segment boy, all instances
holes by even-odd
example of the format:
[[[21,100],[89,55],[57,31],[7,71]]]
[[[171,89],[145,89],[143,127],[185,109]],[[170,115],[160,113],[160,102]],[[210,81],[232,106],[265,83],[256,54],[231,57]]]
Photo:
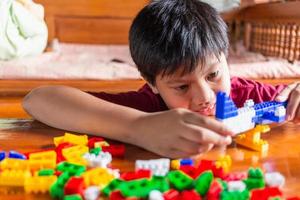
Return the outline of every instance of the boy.
[[[88,94],[73,88],[58,86],[41,87],[33,90],[25,98],[23,103],[24,109],[36,119],[54,127],[72,131],[93,134],[137,145],[161,155],[173,158],[186,157],[207,151],[214,145],[227,145],[231,143],[232,132],[223,124],[208,116],[214,113],[217,91],[223,91],[230,94],[237,105],[241,106],[246,99],[251,98],[258,102],[272,100],[281,91],[283,101],[290,96],[288,112],[294,118],[300,99],[298,85],[293,85],[284,90],[282,85],[275,87],[237,78],[230,79],[225,56],[228,48],[228,43],[226,25],[214,9],[210,6],[197,0],[164,0],[162,1],[154,1],[143,9],[134,20],[130,30],[130,49],[133,59],[142,75],[148,83],[138,91],[118,94],[94,93]],[[299,110],[296,117],[299,118]]]

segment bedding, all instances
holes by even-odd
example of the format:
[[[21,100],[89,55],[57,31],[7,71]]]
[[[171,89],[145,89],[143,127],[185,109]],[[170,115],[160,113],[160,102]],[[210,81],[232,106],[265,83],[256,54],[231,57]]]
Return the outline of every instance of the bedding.
[[[134,64],[130,56],[129,49],[127,45],[98,45],[68,44],[55,42],[51,51],[38,56],[17,59],[9,61],[0,61],[0,79],[80,79],[103,80],[126,79],[140,79],[141,77]],[[240,42],[235,47],[230,49],[228,59],[230,71],[231,75],[245,78],[256,79],[265,78],[269,79],[276,78],[295,78],[300,77],[300,62],[289,63],[287,60],[269,57],[266,57],[260,54],[247,51]]]

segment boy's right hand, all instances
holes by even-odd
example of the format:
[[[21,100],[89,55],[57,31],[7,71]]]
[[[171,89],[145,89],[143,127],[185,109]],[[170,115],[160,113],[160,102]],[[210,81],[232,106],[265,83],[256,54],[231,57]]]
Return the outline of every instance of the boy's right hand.
[[[146,149],[166,157],[174,158],[187,157],[208,151],[210,149],[215,145],[227,145],[231,143],[231,137],[233,134],[225,125],[215,119],[192,112],[186,109],[179,108],[167,111],[155,113],[148,113],[138,119],[134,125],[134,131],[132,139],[133,144],[140,146]]]

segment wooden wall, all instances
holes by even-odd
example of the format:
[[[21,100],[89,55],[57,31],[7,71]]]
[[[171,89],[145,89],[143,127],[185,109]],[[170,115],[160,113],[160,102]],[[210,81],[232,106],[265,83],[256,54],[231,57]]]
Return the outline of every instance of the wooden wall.
[[[36,0],[35,2],[42,4],[45,9],[45,18],[49,31],[49,41],[51,41],[54,37],[63,42],[83,43],[102,44],[128,44],[128,32],[132,21],[136,14],[147,4],[149,0],[71,0]]]

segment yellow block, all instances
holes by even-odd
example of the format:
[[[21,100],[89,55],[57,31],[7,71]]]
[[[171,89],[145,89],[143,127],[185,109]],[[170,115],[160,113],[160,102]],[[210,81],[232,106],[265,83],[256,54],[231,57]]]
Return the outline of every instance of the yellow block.
[[[25,180],[30,177],[31,177],[31,172],[27,170],[23,171],[24,170],[5,170],[0,173],[0,186],[24,186]]]
[[[57,180],[57,176],[51,175],[53,176],[33,176],[26,179],[24,184],[24,188],[26,193],[45,193],[49,191],[51,185]]]

